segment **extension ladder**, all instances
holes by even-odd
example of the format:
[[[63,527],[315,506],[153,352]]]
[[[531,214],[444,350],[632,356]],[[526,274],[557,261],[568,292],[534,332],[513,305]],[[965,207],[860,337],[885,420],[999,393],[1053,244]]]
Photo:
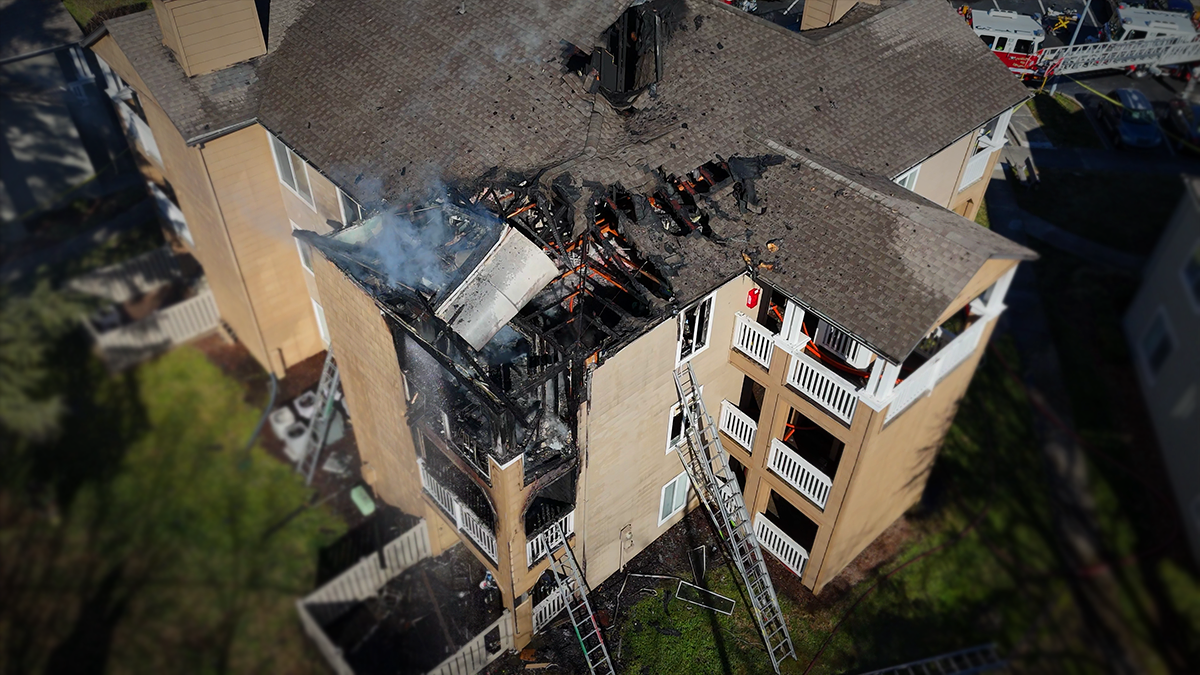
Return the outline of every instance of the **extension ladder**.
[[[728,456],[721,445],[717,426],[707,412],[696,386],[692,366],[688,362],[675,370],[674,377],[687,432],[687,442],[677,444],[676,449],[689,477],[724,541],[744,582],[753,607],[753,613],[763,636],[775,673],[780,672],[780,662],[787,657],[795,658],[794,648],[737,481],[730,469]]]
[[[970,675],[1004,668],[1008,663],[999,657],[993,644],[974,647],[922,660],[890,667],[864,674],[865,675]]]
[[[615,671],[602,636],[600,626],[587,598],[587,586],[573,553],[567,542],[560,523],[556,523],[551,527],[549,541],[551,568],[557,587],[557,592],[561,593],[566,605],[567,612],[582,650],[591,675],[615,675]],[[554,557],[560,549],[562,555]]]
[[[306,476],[306,484],[311,484],[321,452],[324,448],[329,428],[334,412],[333,408],[340,379],[340,373],[333,359],[333,352],[331,347],[327,353],[316,392],[317,404],[307,431],[305,449],[298,464],[297,470]]]

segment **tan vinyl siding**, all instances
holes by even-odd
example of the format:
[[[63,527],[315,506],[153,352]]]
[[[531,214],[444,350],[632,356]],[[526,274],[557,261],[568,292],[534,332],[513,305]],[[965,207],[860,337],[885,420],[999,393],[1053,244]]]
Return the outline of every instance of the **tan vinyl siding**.
[[[581,535],[589,585],[599,584],[681,518],[678,514],[658,525],[661,488],[684,470],[676,452],[666,453],[670,410],[678,399],[673,377],[677,342],[677,318],[668,319],[608,359],[593,374],[586,428],[586,465],[582,478],[584,497],[576,511],[576,529]],[[746,293],[754,284],[741,275],[718,290],[714,306],[709,347],[692,359],[698,384],[703,385],[703,399],[710,414],[717,415],[722,399],[739,397],[743,375],[727,365],[737,311],[744,311]],[[627,524],[632,524],[634,547],[622,551],[619,531]]]
[[[948,207],[957,193],[959,182],[969,156],[969,152],[975,145],[976,132],[972,132],[924,161],[921,166],[914,191],[918,194],[941,206]]]
[[[267,138],[260,127],[253,126],[206,143],[203,153],[226,223],[230,238],[240,260],[245,261],[242,272],[262,333],[276,368],[289,366],[324,350],[305,282],[303,270],[279,192],[277,176]]]
[[[164,37],[164,43],[174,51],[182,67],[189,76],[204,74],[262,55],[266,50],[254,0],[155,0],[155,7]]]

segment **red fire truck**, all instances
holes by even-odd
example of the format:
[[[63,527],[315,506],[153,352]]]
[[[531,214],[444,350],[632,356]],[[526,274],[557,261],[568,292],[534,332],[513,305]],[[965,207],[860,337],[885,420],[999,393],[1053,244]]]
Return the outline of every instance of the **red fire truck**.
[[[1015,73],[1022,76],[1035,74],[1042,43],[1045,38],[1045,31],[1033,17],[1015,12],[995,9],[990,9],[985,12],[968,12],[967,19],[974,31],[993,52]]]

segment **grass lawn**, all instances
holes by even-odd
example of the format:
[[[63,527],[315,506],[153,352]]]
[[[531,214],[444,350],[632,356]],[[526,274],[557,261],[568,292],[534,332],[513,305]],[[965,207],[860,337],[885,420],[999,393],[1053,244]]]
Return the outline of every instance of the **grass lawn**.
[[[0,458],[0,545],[8,555],[0,556],[0,635],[2,672],[214,673],[223,672],[324,673],[324,667],[305,639],[295,613],[294,598],[312,588],[317,548],[341,534],[342,525],[324,509],[310,509],[265,540],[267,529],[308,500],[310,493],[296,474],[255,447],[246,454],[242,449],[260,413],[244,401],[244,391],[195,349],[186,346],[119,376],[110,376],[75,335],[58,349],[53,388],[67,393],[70,412],[58,441],[34,446],[14,443]]]
[[[1076,101],[1062,94],[1057,94],[1052,97],[1047,94],[1039,94],[1027,103],[1034,117],[1038,120],[1051,143],[1058,147],[1093,148],[1103,148],[1104,146],[1094,132],[1091,124],[1082,108]]]
[[[100,14],[103,19],[107,16],[117,16],[148,8],[151,3],[147,0],[62,0],[64,6],[80,26],[93,30],[99,27],[87,25]]]
[[[990,229],[990,221],[988,213],[986,199],[980,202],[980,207],[976,215],[975,220],[976,223],[986,228]]]
[[[1021,207],[1055,225],[1096,242],[1130,253],[1142,255],[1149,254],[1183,193],[1183,184],[1177,176],[1146,174],[1088,173],[1065,170],[1043,169],[1040,173],[1042,186],[1036,191],[1018,189],[1014,192]]]
[[[798,604],[785,597],[783,604],[798,657],[784,662],[784,673],[800,673],[817,657],[812,673],[858,672],[994,641],[1024,670],[1063,673],[1103,672],[1079,640],[1082,622],[1060,569],[1040,458],[1031,429],[1029,403],[1022,388],[990,354],[973,381],[930,479],[924,503],[908,515],[914,534],[899,554],[838,595],[832,590]],[[619,647],[628,672],[770,673],[770,665],[744,602],[727,570],[710,571],[710,589],[738,599],[738,608],[730,619],[672,600],[664,612],[662,594],[674,585],[667,581],[656,596],[642,598],[628,610],[633,621],[623,618]],[[845,621],[818,659],[821,645],[857,598],[877,581],[881,582]],[[664,561],[664,574],[689,575],[686,561]],[[1019,367],[1011,342],[1001,339],[998,347],[1008,365]],[[885,575],[942,543],[944,547],[883,580]],[[664,635],[660,628],[680,631],[680,636]]]

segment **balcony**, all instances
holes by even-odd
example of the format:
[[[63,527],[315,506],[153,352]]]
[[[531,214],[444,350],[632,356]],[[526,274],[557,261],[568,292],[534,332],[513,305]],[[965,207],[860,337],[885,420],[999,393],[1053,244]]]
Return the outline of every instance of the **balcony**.
[[[765,513],[755,514],[754,523],[755,534],[761,546],[772,554],[790,570],[798,576],[802,576],[804,568],[809,558],[809,552],[784,532],[781,528],[771,521]]]
[[[735,333],[733,341],[733,347],[745,354],[764,368],[769,370],[775,343],[775,334],[749,317],[739,311],[736,316]]]
[[[792,487],[823,510],[827,502],[832,486],[833,479],[779,439],[773,439],[768,459],[767,467]]]
[[[528,541],[526,545],[527,567],[531,568],[552,550],[551,534],[555,527],[551,527]],[[569,538],[574,532],[574,510],[573,510],[558,521],[556,525],[561,528],[565,536]]]
[[[958,336],[947,330],[940,329],[935,337],[929,339],[936,341],[925,357],[920,354],[920,347],[909,360],[924,359],[912,372],[895,386],[893,397],[884,420],[885,424],[903,412],[919,399],[931,392],[938,382],[944,379],[968,358],[976,349],[983,333],[990,320],[982,317],[970,325]]]
[[[824,408],[835,417],[847,425],[852,421],[862,387],[856,387],[840,375],[803,351],[797,351],[792,356],[788,368],[786,381],[788,385]]]
[[[720,412],[719,429],[735,442],[748,453],[752,453],[753,446],[757,430],[757,424],[755,420],[741,410],[734,404],[723,399]]]
[[[459,530],[465,533],[492,561],[496,563],[497,542],[491,527],[481,519],[452,492],[440,483],[427,468],[424,460],[418,458],[422,486],[425,492],[438,504]]]

